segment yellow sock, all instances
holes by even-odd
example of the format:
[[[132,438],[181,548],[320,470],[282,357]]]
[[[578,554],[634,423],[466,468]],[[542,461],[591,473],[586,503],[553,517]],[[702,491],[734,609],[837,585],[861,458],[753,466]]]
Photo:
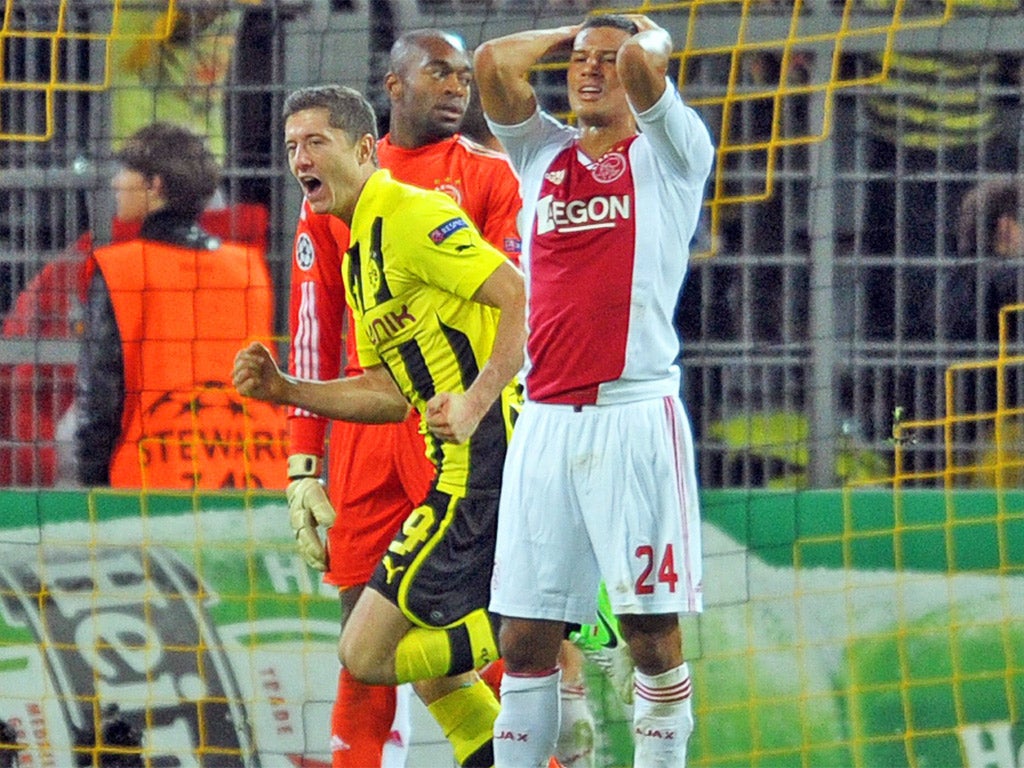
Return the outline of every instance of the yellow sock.
[[[484,768],[493,765],[492,737],[494,723],[499,710],[499,704],[491,690],[481,679],[471,685],[457,689],[428,705],[428,709],[452,745],[456,759],[462,767]]]

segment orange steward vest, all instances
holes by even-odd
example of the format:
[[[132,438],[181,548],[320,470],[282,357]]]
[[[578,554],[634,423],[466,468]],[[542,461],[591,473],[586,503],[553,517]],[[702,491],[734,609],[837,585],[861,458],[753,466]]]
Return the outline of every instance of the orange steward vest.
[[[254,339],[270,345],[273,328],[273,299],[269,273],[259,250],[225,242],[218,250],[195,250],[157,241],[137,240],[98,249],[94,256],[109,289],[123,348],[125,397],[121,436],[112,456],[110,475],[112,487],[169,489],[282,488],[286,482],[287,429],[284,410],[239,396],[229,381],[236,352]]]

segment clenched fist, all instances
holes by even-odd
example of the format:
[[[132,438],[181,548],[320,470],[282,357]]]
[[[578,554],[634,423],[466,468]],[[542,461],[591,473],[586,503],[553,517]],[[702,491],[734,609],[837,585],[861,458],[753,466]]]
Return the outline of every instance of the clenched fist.
[[[233,385],[242,396],[273,403],[282,403],[286,379],[278,367],[269,349],[258,342],[254,342],[236,354],[232,375]]]

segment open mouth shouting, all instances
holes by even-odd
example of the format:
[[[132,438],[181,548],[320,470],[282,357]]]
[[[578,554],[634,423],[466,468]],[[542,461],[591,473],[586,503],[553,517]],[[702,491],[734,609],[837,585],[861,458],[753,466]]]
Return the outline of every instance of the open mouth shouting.
[[[306,198],[312,206],[324,199],[326,194],[326,188],[320,178],[316,176],[308,174],[302,174],[298,179],[303,189]]]

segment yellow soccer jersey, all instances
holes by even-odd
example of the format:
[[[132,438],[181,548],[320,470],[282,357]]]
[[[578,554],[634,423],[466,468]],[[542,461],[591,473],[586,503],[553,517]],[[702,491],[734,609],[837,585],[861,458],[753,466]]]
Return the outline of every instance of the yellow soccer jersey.
[[[372,174],[362,192],[353,215],[350,246],[342,265],[347,300],[353,310],[359,358],[364,367],[383,363],[409,402],[423,415],[428,401],[438,392],[465,392],[491,354],[499,310],[470,300],[479,287],[507,258],[487,243],[459,207],[444,193],[416,188],[393,180],[385,169]],[[485,416],[475,434],[463,445],[444,444],[426,433],[427,453],[438,468],[437,488],[448,493],[497,490],[514,413],[520,398],[518,385],[513,381]]]

